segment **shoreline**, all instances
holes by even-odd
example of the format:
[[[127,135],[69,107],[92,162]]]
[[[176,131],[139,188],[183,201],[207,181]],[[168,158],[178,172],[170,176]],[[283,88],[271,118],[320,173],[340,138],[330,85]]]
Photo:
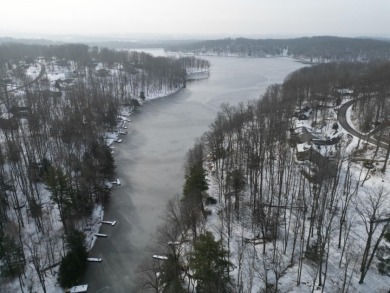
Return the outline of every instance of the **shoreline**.
[[[92,215],[89,219],[92,224],[81,229],[86,235],[86,240],[87,248],[88,252],[92,250],[98,237],[94,236],[97,232],[98,234],[102,225],[101,221],[104,221],[104,216],[105,204],[99,204],[95,206]],[[160,96],[158,93],[154,96],[145,98],[145,101],[142,101],[141,106],[145,103],[158,99],[162,98],[166,98],[174,95],[178,93],[185,88],[183,84],[182,86],[175,89],[171,92],[166,92]],[[194,72],[188,74],[186,81],[190,82],[194,81],[208,78],[210,74],[210,70],[206,70],[202,71],[198,71]],[[124,116],[129,117],[134,113],[134,108],[133,111],[128,111],[123,108],[120,112],[120,116]],[[106,132],[106,138],[113,134],[109,132]],[[120,188],[119,186],[115,187],[115,186],[111,184],[110,188]],[[111,141],[107,146],[113,146],[113,141]],[[130,122],[123,119],[121,123]],[[122,126],[117,126],[118,129],[123,127],[123,123]],[[203,75],[197,78],[196,75]],[[114,163],[117,163],[114,157]],[[109,195],[111,196],[112,191]]]
[[[147,96],[145,100],[141,101],[141,105],[146,102],[161,98],[165,98],[175,94],[179,92],[183,89],[186,88],[186,83],[176,88],[171,91],[167,91],[163,94],[161,95],[160,96],[158,92],[155,96],[151,95]],[[189,82],[198,80],[207,79],[210,75],[210,70],[205,70],[201,71],[197,71],[189,73],[186,78],[186,82]],[[200,78],[196,76],[201,75]]]
[[[203,57],[217,57],[234,58],[243,59],[241,58],[256,59],[264,59],[285,58],[289,58],[294,60],[298,63],[304,64],[307,65],[315,65],[324,63],[328,63],[326,62],[322,62],[314,61],[312,62],[308,60],[301,59],[297,57],[292,56],[278,55],[253,56],[237,55],[231,54],[233,55],[225,54],[219,54],[221,55],[215,54],[202,54],[194,53],[174,52],[168,51],[167,54],[175,54],[187,56]],[[331,62],[338,62],[336,61],[328,61]]]
[[[195,53],[175,52],[168,51],[167,54],[172,54],[170,55],[178,54],[179,56],[183,55],[185,56],[204,57],[202,56],[209,57],[219,57],[238,58],[245,58],[256,59],[260,59],[265,58],[263,59],[274,58],[289,58],[296,59],[296,58],[292,56],[278,55],[274,55],[254,56],[240,55],[230,54],[232,55],[226,54],[213,54],[209,53],[203,54]]]

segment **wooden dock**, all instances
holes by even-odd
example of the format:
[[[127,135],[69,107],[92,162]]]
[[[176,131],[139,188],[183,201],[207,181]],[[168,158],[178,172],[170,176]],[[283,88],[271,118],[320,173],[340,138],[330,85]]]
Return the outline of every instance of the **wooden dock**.
[[[166,256],[157,255],[153,255],[154,260],[155,259],[162,260],[168,260],[168,257]]]
[[[90,262],[102,262],[102,258],[87,258],[87,261]]]
[[[117,222],[116,220],[114,221],[102,221],[99,223],[103,224],[107,224],[113,226],[115,226]]]

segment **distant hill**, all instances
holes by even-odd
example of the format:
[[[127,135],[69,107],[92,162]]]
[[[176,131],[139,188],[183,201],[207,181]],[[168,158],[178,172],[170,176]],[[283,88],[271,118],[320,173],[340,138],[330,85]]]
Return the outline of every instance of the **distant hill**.
[[[85,37],[85,38],[80,37],[78,38],[69,38],[62,40],[52,40],[40,38],[39,39],[29,38],[0,37],[0,44],[15,44],[38,45],[42,45],[46,46],[49,45],[70,44],[74,43],[81,44],[85,44],[91,46],[105,47],[115,49],[129,49],[152,48],[160,48],[174,46],[185,46],[194,43],[200,40],[137,40],[133,41],[128,39],[117,39],[113,38],[107,39],[98,39]]]
[[[377,59],[390,59],[390,42],[382,40],[378,40],[367,38],[351,38],[327,36],[319,36],[317,37],[306,37],[290,39],[264,39],[230,38],[197,42],[186,45],[165,47],[169,51],[181,51],[187,53],[192,53],[198,55],[230,55],[244,57],[289,56],[313,62],[344,61],[361,61]]]
[[[355,61],[365,61],[379,59],[390,59],[390,38],[376,38],[366,37],[352,38],[328,36],[318,36],[316,37],[307,37],[284,39],[261,39],[239,38],[228,38],[212,40],[205,40],[201,41],[193,39],[167,40],[160,39],[152,40],[108,39],[78,38],[77,42],[73,39],[59,41],[44,39],[34,39],[30,38],[20,39],[9,37],[0,37],[0,44],[10,44],[19,43],[27,45],[56,45],[73,43],[81,43],[93,46],[121,49],[162,48],[168,51],[178,52],[178,51],[190,54],[201,55],[233,56],[242,57],[264,57],[287,56],[299,59],[306,62]]]
[[[193,40],[167,40],[145,41],[139,41],[117,40],[110,41],[84,42],[90,46],[94,46],[105,47],[115,49],[130,49],[151,48],[177,47],[187,46],[198,41]]]
[[[45,39],[23,39],[8,37],[0,37],[0,44],[9,43],[20,43],[25,44],[50,45],[62,43]]]

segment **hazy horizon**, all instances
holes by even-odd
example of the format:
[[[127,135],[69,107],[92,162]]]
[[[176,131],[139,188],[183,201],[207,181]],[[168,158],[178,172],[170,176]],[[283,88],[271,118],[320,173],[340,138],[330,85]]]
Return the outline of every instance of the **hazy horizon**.
[[[109,1],[97,0],[92,2],[69,0],[60,4],[46,0],[15,0],[3,4],[0,13],[0,36],[39,38],[70,37],[127,38],[137,37],[149,39],[159,37],[171,39],[196,38],[234,37],[243,36],[281,38],[324,35],[357,37],[359,36],[390,37],[389,24],[390,5],[387,0],[346,0],[342,1],[330,0],[324,2],[317,0],[298,0],[294,1],[268,0],[246,0],[238,1],[230,0],[196,1],[162,0],[134,1],[113,0]]]

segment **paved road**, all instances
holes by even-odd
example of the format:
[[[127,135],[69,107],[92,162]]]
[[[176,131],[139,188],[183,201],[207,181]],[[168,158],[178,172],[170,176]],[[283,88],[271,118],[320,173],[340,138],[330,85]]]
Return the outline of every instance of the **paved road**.
[[[346,117],[346,113],[349,107],[355,103],[360,99],[357,99],[349,101],[341,106],[338,112],[337,117],[338,120],[341,126],[347,131],[351,134],[357,137],[374,144],[376,145],[378,142],[378,140],[373,138],[368,135],[363,134],[357,131],[353,128],[349,124]],[[386,149],[388,148],[388,144],[383,142],[379,142],[379,146]]]
[[[28,86],[36,82],[40,79],[42,78],[46,71],[46,68],[44,64],[40,62],[36,62],[39,64],[40,64],[41,68],[39,75],[36,78],[29,82],[23,85],[13,89],[7,91],[7,92],[11,92],[16,91],[23,88]],[[4,92],[0,92],[1,94]]]

